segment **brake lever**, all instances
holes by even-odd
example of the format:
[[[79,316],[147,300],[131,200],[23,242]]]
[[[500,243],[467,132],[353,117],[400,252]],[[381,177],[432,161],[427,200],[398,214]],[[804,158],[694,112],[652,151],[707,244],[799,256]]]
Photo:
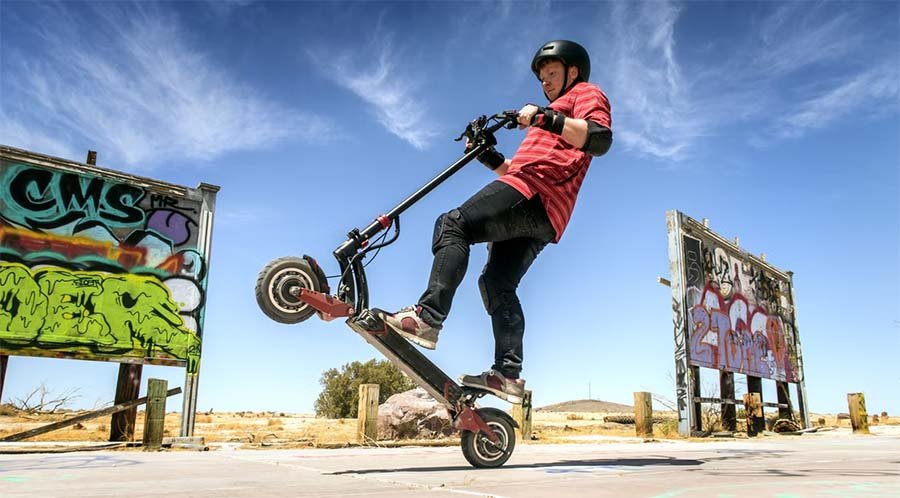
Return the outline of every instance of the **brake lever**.
[[[517,110],[509,110],[503,111],[494,116],[499,119],[508,121],[504,126],[505,128],[510,129],[515,129],[518,125],[518,114],[519,114]]]
[[[460,136],[454,139],[454,141],[460,141],[464,138],[467,138],[470,143],[475,143],[477,137],[479,137],[483,131],[487,120],[486,116],[482,115],[469,123],[466,128]]]

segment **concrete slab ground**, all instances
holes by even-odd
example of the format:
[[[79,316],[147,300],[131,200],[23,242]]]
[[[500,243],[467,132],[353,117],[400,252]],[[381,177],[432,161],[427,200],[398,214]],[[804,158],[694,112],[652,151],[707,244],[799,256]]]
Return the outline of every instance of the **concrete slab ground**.
[[[900,497],[900,435],[849,436],[810,434],[805,436],[699,442],[665,441],[646,443],[616,442],[597,444],[519,445],[505,467],[481,471],[468,466],[458,447],[437,447],[274,450],[231,450],[224,448],[207,452],[179,451],[148,453],[137,450],[42,454],[0,455],[0,498],[188,497],[207,498],[258,497],[439,497],[464,496],[489,497],[650,497],[655,498],[726,497]]]

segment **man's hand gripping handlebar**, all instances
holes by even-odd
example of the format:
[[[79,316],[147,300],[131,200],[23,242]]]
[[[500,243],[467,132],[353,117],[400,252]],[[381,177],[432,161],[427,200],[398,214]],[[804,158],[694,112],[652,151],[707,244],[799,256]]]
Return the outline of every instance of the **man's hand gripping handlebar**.
[[[489,117],[483,115],[470,122],[463,133],[454,140],[459,141],[466,137],[466,152],[480,146],[484,150],[476,157],[479,161],[490,169],[495,170],[504,164],[505,160],[504,156],[494,148],[497,142],[493,132],[501,128],[514,129],[518,123],[518,111],[508,110]]]

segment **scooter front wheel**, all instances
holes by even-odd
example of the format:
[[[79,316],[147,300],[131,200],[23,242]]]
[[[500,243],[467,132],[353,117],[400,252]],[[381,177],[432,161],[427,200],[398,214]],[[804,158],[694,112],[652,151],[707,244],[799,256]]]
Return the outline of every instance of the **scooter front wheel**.
[[[506,418],[492,413],[487,410],[483,411],[479,410],[479,416],[498,438],[498,442],[492,442],[485,433],[465,430],[461,434],[461,446],[464,457],[473,466],[477,468],[492,468],[502,466],[510,457],[515,447],[515,429]]]
[[[327,281],[322,271],[312,258],[306,256],[302,258],[296,257],[284,257],[271,261],[260,271],[256,284],[255,292],[258,304],[263,313],[274,321],[285,324],[295,324],[306,320],[315,314],[316,310],[303,301],[299,299],[299,290],[304,288],[310,290],[328,292]]]

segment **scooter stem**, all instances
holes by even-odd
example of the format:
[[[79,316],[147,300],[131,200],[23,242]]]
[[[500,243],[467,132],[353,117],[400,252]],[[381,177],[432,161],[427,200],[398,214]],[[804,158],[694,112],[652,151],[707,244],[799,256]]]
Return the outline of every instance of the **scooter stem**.
[[[459,159],[383,216],[392,222],[402,213],[474,159],[489,147],[485,142],[469,151]],[[386,228],[380,220],[376,219],[359,232],[351,232],[351,236],[333,252],[338,259],[349,257],[356,253],[364,243]]]

